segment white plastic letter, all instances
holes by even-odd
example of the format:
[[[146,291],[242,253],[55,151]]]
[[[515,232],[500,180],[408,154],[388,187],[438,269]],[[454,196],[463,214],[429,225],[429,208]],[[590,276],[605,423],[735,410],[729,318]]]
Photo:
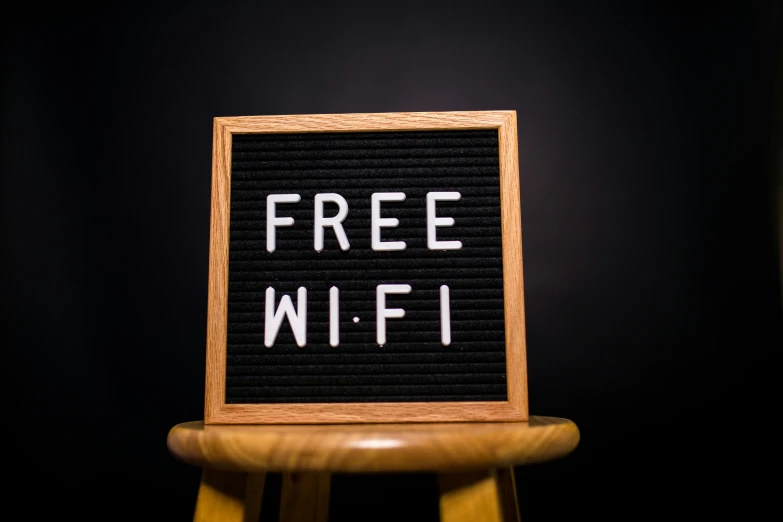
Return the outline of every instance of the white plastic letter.
[[[329,295],[329,304],[330,308],[329,321],[330,326],[329,333],[329,342],[331,347],[337,347],[339,344],[339,292],[338,288],[334,286],[330,288]]]
[[[301,201],[301,196],[298,194],[271,194],[267,196],[267,251],[271,253],[276,250],[276,227],[291,226],[294,224],[294,219],[290,217],[276,217],[276,203],[297,203]]]
[[[397,193],[373,193],[371,197],[371,242],[372,250],[377,251],[394,251],[405,250],[407,244],[403,241],[382,242],[380,236],[380,229],[397,227],[399,224],[399,220],[395,218],[381,218],[380,211],[380,203],[384,201],[395,202],[405,201],[406,197],[404,193],[399,192]]]
[[[350,245],[342,224],[348,213],[348,205],[346,200],[338,194],[332,193],[318,194],[315,197],[314,222],[314,247],[316,252],[321,252],[324,247],[324,227],[332,227],[338,240],[341,249],[345,251],[349,249]],[[338,212],[336,216],[327,218],[323,217],[324,207],[324,201],[338,204]]]
[[[297,310],[295,311],[291,299],[288,295],[284,295],[281,299],[278,309],[274,312],[275,292],[272,287],[268,287],[266,291],[265,300],[265,324],[264,335],[265,339],[264,343],[267,348],[272,347],[282,324],[284,316],[288,318],[298,347],[304,347],[306,344],[306,332],[307,292],[305,287],[299,287],[297,294]]]
[[[376,313],[377,335],[377,342],[382,348],[386,343],[386,318],[401,318],[405,317],[405,311],[399,308],[391,309],[386,309],[386,294],[409,294],[413,288],[407,284],[382,284],[377,286],[376,295]]]
[[[440,301],[441,323],[441,341],[444,346],[449,346],[451,342],[450,313],[450,291],[448,285],[442,285],[440,288]]]
[[[427,244],[429,250],[458,250],[462,248],[462,243],[459,241],[438,241],[436,238],[436,227],[449,227],[453,226],[455,222],[453,218],[449,217],[436,217],[436,201],[459,201],[462,195],[458,192],[429,192],[426,196],[427,230]]]

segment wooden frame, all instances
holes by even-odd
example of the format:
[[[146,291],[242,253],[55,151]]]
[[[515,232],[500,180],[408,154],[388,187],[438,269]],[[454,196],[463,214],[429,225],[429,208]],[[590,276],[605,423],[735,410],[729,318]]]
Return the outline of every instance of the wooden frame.
[[[521,241],[521,229],[516,111],[483,111],[479,112],[441,112],[219,117],[214,120],[211,212],[205,407],[205,424],[284,424],[483,421],[528,421],[527,375]],[[443,402],[260,404],[225,404],[227,330],[228,264],[232,135],[255,133],[358,132],[413,130],[468,130],[473,129],[497,129],[499,137],[503,268],[508,402]]]

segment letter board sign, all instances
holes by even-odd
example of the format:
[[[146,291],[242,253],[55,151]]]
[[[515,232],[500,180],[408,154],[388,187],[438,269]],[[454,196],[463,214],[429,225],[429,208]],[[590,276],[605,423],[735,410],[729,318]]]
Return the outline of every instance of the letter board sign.
[[[516,115],[514,111],[406,113],[228,117],[214,119],[205,417],[206,424],[507,421],[528,419]]]

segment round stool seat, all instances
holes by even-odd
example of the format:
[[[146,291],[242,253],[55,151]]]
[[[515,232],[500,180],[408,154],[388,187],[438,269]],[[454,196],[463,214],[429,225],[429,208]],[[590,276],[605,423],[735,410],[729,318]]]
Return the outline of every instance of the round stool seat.
[[[384,424],[358,425],[205,425],[200,421],[180,424],[172,428],[168,435],[168,447],[172,454],[185,462],[205,468],[249,472],[290,472],[313,471],[344,472],[378,472],[451,471],[494,468],[542,462],[567,455],[577,446],[580,437],[578,428],[572,421],[560,418],[532,416],[529,422],[495,423]]]

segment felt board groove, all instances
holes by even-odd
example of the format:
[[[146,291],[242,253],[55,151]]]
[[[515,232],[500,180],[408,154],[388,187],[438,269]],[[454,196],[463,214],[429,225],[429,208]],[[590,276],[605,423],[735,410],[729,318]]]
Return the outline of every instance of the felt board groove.
[[[265,135],[266,139],[247,142],[243,146],[243,150],[267,149],[269,150],[295,148],[332,148],[347,147],[360,148],[369,144],[374,147],[421,146],[431,145],[433,141],[433,131],[404,131],[404,135],[398,138],[392,135],[401,133],[375,132],[349,133],[317,133],[304,135],[300,134],[275,134]],[[437,143],[446,146],[456,145],[472,146],[497,145],[496,136],[488,136],[486,131],[482,130],[473,131],[462,130],[458,131],[437,131]]]
[[[400,157],[382,161],[375,159],[310,160],[247,161],[236,163],[236,171],[232,170],[232,175],[237,174],[242,174],[244,169],[260,171],[270,169],[277,169],[282,167],[298,170],[297,174],[307,175],[306,170],[316,168],[353,168],[357,167],[370,168],[421,166],[460,166],[477,165],[492,166],[494,158],[471,157],[449,158],[404,158]],[[232,161],[232,169],[234,164]]]
[[[295,404],[310,403],[353,403],[376,402],[451,402],[455,400],[452,395],[433,395],[420,397],[404,395],[378,397],[371,401],[364,396],[331,396],[321,395],[314,397],[310,394],[302,396],[282,396],[265,399],[263,403]],[[467,395],[460,395],[460,401],[493,402],[504,402],[507,398],[507,393],[501,394]],[[248,396],[234,395],[231,399],[231,404],[261,404],[256,395]]]
[[[390,148],[382,149],[371,148],[338,150],[325,149],[301,151],[294,150],[276,151],[243,152],[239,151],[235,152],[234,160],[240,169],[247,161],[250,168],[255,168],[254,160],[267,161],[287,160],[356,159],[368,160],[377,159],[382,162],[399,159],[420,158],[440,158],[451,161],[454,157],[463,158],[483,158],[498,152],[496,147],[429,148],[422,146],[416,148],[394,149]]]
[[[339,386],[316,385],[312,386],[232,386],[233,394],[244,396],[263,396],[265,400],[270,402],[276,398],[294,395],[298,396],[307,397],[311,395],[315,398],[320,395],[336,395],[360,397],[372,396],[377,401],[388,395],[403,396],[408,395],[426,400],[428,395],[470,394],[479,396],[486,394],[494,395],[502,393],[507,388],[505,383],[495,385],[485,384],[460,384],[456,385],[442,384],[397,385],[393,384],[386,384],[382,386],[374,385],[365,386],[343,383]]]
[[[493,258],[500,253],[500,248],[486,247],[479,249],[463,247],[466,255],[472,255],[472,259]],[[406,249],[408,253],[407,259],[412,260],[431,260],[438,258],[430,251],[422,249]],[[279,259],[284,260],[290,258],[294,259],[301,255],[302,250],[308,251],[312,248],[293,248],[288,251],[277,251],[280,254]],[[244,260],[251,260],[256,258],[254,252],[244,252],[240,250],[231,254],[230,259],[240,262]],[[369,262],[374,260],[371,252],[362,252],[358,251],[354,258],[367,258]],[[325,260],[339,258],[339,255],[330,255],[331,253],[322,256]]]
[[[287,268],[283,267],[277,272],[275,268],[262,268],[248,269],[244,271],[240,268],[233,274],[237,282],[244,281],[269,281],[271,272],[273,281],[303,281],[330,279],[334,281],[351,280],[356,277],[356,268],[344,263],[339,268],[312,270],[307,268],[308,263],[301,263],[289,262]],[[411,269],[398,267],[381,270],[363,270],[363,276],[379,280],[392,279],[406,281],[414,281],[431,278],[408,276]],[[453,272],[452,278],[490,278],[494,276],[502,280],[502,268],[452,268]],[[443,268],[417,268],[415,273],[428,276],[441,276]],[[307,270],[308,278],[303,279],[299,273],[298,267],[303,271]]]
[[[440,363],[457,362],[464,362],[461,354],[448,354],[424,352],[420,353],[394,354],[344,354],[340,359],[346,363],[371,363],[394,362],[400,363],[413,362],[419,363],[434,362]],[[323,362],[328,362],[330,356],[326,354],[293,354],[281,355],[235,355],[227,357],[231,361],[235,371],[243,366],[248,366],[268,364],[283,364],[292,360],[300,359],[308,363]],[[487,353],[473,356],[475,360],[488,362],[502,362],[503,356],[496,353]],[[497,348],[497,343],[485,343],[493,348]],[[235,374],[229,371],[228,375]]]
[[[468,292],[472,283],[481,286],[493,286],[498,284],[499,278],[471,278],[471,276],[459,277],[454,275],[449,277],[448,282],[441,278],[416,278],[410,277],[404,282],[417,282],[422,287],[451,283],[449,285],[452,290],[452,297],[454,288],[453,284],[465,279],[463,286]],[[269,285],[260,281],[238,281],[229,283],[229,293],[235,290],[250,291],[264,291]],[[289,276],[279,276],[274,279],[276,281],[281,281],[285,280],[291,282],[307,283],[307,285],[298,285],[309,288],[309,285],[318,286],[318,284],[324,281],[325,274],[313,274],[318,276],[312,279],[297,280],[289,278]],[[349,280],[341,280],[343,287],[350,290],[361,289],[366,286],[359,281]],[[395,298],[400,299],[396,295]]]
[[[395,375],[299,375],[293,376],[287,375],[283,376],[277,375],[231,375],[227,377],[227,382],[233,386],[254,386],[261,385],[273,387],[294,385],[309,386],[338,385],[346,384],[359,385],[388,384],[459,384],[465,381],[465,373],[444,373],[442,374]],[[475,373],[471,375],[471,379],[475,384],[496,383],[496,377],[494,373]]]
[[[358,402],[432,402],[507,401],[507,390],[498,130],[483,130],[272,134],[234,134],[232,140],[229,227],[225,402],[231,404]],[[289,322],[285,320],[271,349],[264,346],[264,291],[271,285],[275,290],[275,308],[286,294],[296,303],[298,286],[307,287],[307,345],[301,349],[295,343]],[[316,253],[313,247],[314,195],[334,191],[346,199],[350,210],[343,224],[351,249],[342,252],[331,228],[325,231],[324,252]],[[375,252],[370,247],[370,197],[374,192],[405,192],[405,202],[383,202],[382,216],[399,218],[399,227],[382,229],[382,241],[405,240],[405,251]],[[462,250],[429,251],[426,237],[426,193],[459,191],[461,201],[438,201],[437,215],[455,218],[455,226],[437,228],[438,240],[461,240]],[[380,348],[376,342],[376,285],[405,282],[414,288],[409,295],[387,295],[387,307],[405,308],[405,318],[387,320],[388,343]],[[277,228],[276,252],[266,252],[266,199],[269,194],[299,193],[301,203],[277,205],[277,215],[294,217],[294,226]],[[334,348],[329,345],[329,287],[340,288],[340,345]],[[440,342],[440,285],[450,287],[452,343],[445,347]],[[325,216],[333,215],[337,205],[326,203]]]
[[[241,201],[259,201],[258,199],[265,191],[251,190],[231,190],[232,200]],[[499,189],[496,187],[480,186],[471,187],[471,196],[483,196],[488,198],[499,197]],[[344,188],[340,190],[340,194],[345,197],[364,197],[374,190],[367,190],[367,186],[362,188]],[[437,188],[442,191],[454,190],[458,190],[463,186],[459,183],[454,183],[450,184],[444,184]],[[421,196],[417,199],[411,198],[407,201],[409,206],[416,203],[424,203],[427,190],[421,190]],[[377,183],[386,185],[382,177]],[[307,174],[298,173],[291,177],[296,176],[300,177]],[[242,173],[234,173],[232,179],[235,178]],[[266,196],[264,194],[263,199],[263,208],[265,208],[265,200]],[[317,189],[313,194],[318,193]],[[388,192],[388,189],[383,190]]]
[[[432,148],[433,144],[431,139],[424,138],[420,139],[392,139],[388,138],[362,139],[350,139],[328,142],[316,140],[304,141],[303,140],[250,142],[243,144],[242,150],[237,152],[241,158],[255,157],[252,155],[257,151],[283,151],[287,153],[303,151],[337,151],[341,149],[356,150],[401,149]],[[461,138],[447,139],[441,138],[439,142],[441,146],[439,150],[458,147],[457,152],[465,151],[469,152],[484,147],[495,147],[498,141],[491,138]]]
[[[263,139],[251,141],[255,143],[269,143],[295,141],[301,140],[315,142],[331,141],[338,145],[346,141],[361,139],[378,139],[382,140],[399,138],[408,141],[417,139],[444,140],[458,138],[466,139],[470,138],[477,139],[494,139],[493,143],[497,143],[497,134],[491,134],[486,130],[457,130],[427,131],[407,130],[399,132],[379,131],[375,132],[371,131],[361,132],[308,133],[304,134],[295,133],[287,134],[263,134]]]
[[[438,363],[414,363],[352,364],[284,365],[255,365],[253,371],[255,375],[282,375],[294,370],[298,371],[297,375],[366,375],[370,377],[382,374],[393,374],[398,377],[397,372],[404,372],[413,375],[417,374],[456,373],[466,374],[479,373],[493,373],[502,368],[503,363]]]
[[[403,330],[395,333],[393,340],[388,342],[384,347],[389,351],[393,349],[405,351],[404,345],[396,346],[396,343],[409,342],[418,340],[431,342],[433,344],[440,339],[440,332],[418,330],[414,332]],[[368,328],[362,328],[363,331],[341,333],[340,338],[342,348],[341,352],[357,348],[353,346],[343,346],[351,343],[360,343],[372,334],[373,344],[375,340],[375,331],[367,332]],[[229,333],[227,337],[230,344],[248,344],[261,346],[264,341],[263,333],[258,334],[240,333]],[[485,335],[491,335],[495,330],[473,330],[461,332],[459,341],[477,341],[483,339]],[[308,345],[326,344],[328,339],[328,332],[308,332]],[[277,339],[282,335],[284,340],[276,342],[275,346],[283,346],[287,344],[285,338],[290,332],[282,330]],[[359,349],[367,352],[366,344]],[[387,323],[387,333],[391,331],[391,327]],[[452,341],[450,348],[454,346],[456,341]],[[452,338],[456,330],[452,328]],[[293,337],[289,340],[293,346]],[[312,346],[313,351],[318,347]],[[392,346],[391,342],[395,342],[395,346]],[[392,337],[390,333],[387,337]]]

